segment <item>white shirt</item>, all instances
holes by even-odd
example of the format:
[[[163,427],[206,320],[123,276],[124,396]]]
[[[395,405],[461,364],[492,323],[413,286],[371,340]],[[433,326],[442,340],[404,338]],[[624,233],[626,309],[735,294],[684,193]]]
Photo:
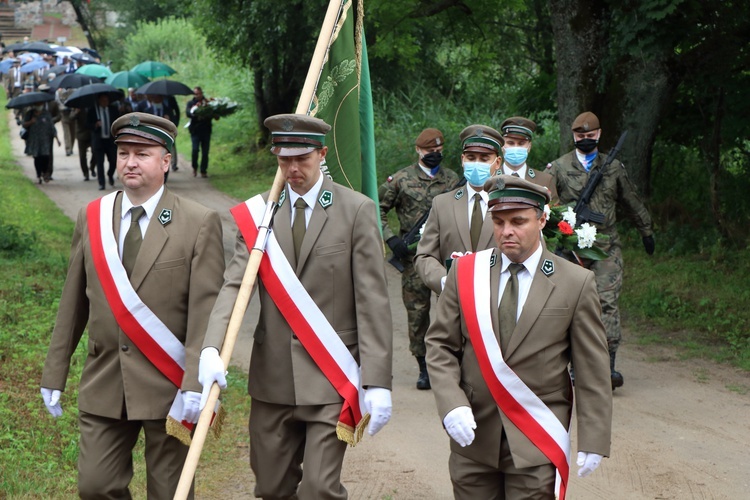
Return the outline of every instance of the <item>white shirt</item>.
[[[305,209],[305,227],[307,228],[314,207],[323,182],[322,172],[317,181],[309,191],[303,195],[300,195],[290,188],[288,189],[289,195],[289,199],[291,210],[291,223],[293,226],[296,210],[294,205],[299,197],[303,198],[307,205]]]
[[[523,164],[516,170],[511,169],[506,163],[503,163],[503,167],[502,167],[504,175],[510,175],[517,174],[521,179],[525,179],[527,170],[526,163]]]
[[[488,201],[488,193],[483,190],[476,191],[470,184],[466,184],[466,188],[468,208],[468,219],[469,229],[471,226],[471,219],[473,211],[475,200],[475,194],[479,192],[481,199],[480,201],[483,221],[487,211]]]
[[[121,221],[118,239],[119,252],[122,257],[125,236],[130,228],[131,220],[131,208],[135,206],[129,199],[126,193],[123,192]],[[154,195],[141,205],[145,209],[145,214],[139,219],[139,226],[141,230],[142,237],[145,237],[146,232],[149,223],[159,202],[164,190],[162,185]]]
[[[431,169],[428,168],[421,164],[423,163],[419,162],[418,165],[424,173],[430,177],[430,178],[434,178],[434,176],[431,172]]]
[[[518,308],[516,316],[517,321],[520,316],[529,293],[531,284],[535,274],[538,268],[542,253],[542,247],[540,243],[538,247],[526,261],[522,262],[524,269],[518,272],[517,276],[518,280]],[[502,270],[500,278],[498,300],[498,307],[499,307],[505,287],[509,280],[510,276],[508,269],[511,262],[505,255],[501,253],[502,259]]]

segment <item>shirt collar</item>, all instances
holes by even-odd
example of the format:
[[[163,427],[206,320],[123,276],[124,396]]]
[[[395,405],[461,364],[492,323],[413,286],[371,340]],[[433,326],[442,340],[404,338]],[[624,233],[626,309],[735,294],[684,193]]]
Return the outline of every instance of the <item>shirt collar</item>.
[[[294,208],[294,204],[299,197],[303,198],[306,203],[310,208],[314,208],[316,202],[323,183],[323,175],[322,171],[321,174],[316,182],[313,186],[308,192],[301,196],[289,187],[288,189],[290,206]]]
[[[141,205],[144,209],[147,220],[151,219],[159,202],[164,190],[163,184],[156,193]],[[122,207],[121,219],[125,219],[126,215],[128,215],[129,210],[134,206],[125,192],[123,192]]]
[[[526,271],[530,273],[532,280],[538,267],[541,259],[542,251],[542,245],[541,241],[538,247],[524,262],[520,263],[523,264]],[[501,271],[506,272],[511,262],[506,255],[501,252],[502,263],[502,267]]]
[[[515,172],[520,178],[525,179],[526,175],[526,163],[525,163],[518,168],[518,170],[514,170],[509,167],[506,163],[503,163],[503,174],[507,175],[511,175]]]
[[[488,201],[488,193],[482,189],[478,190],[474,189],[474,187],[467,183],[466,185],[468,197],[469,200],[473,200],[474,196],[476,193],[480,194],[480,195],[482,199],[486,204]]]

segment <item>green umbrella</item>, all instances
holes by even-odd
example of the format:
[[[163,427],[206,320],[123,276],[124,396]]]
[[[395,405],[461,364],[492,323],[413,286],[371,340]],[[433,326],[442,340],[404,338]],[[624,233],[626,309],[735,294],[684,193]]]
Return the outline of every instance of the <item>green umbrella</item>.
[[[169,76],[174,74],[177,72],[172,68],[164,63],[153,61],[145,61],[134,66],[131,71],[138,73],[149,78],[154,78],[162,76]]]
[[[132,87],[137,88],[149,82],[148,78],[138,73],[131,71],[120,71],[106,78],[105,83],[106,83],[115,87],[125,89]]]
[[[76,73],[90,76],[94,76],[100,78],[106,78],[112,75],[112,71],[105,66],[98,64],[86,64],[76,70]]]

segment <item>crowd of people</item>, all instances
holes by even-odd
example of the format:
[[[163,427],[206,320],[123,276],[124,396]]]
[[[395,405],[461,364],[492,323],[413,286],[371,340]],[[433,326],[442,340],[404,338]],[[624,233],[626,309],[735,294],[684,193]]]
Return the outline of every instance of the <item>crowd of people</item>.
[[[22,127],[22,136],[26,142],[25,153],[33,157],[39,184],[53,181],[55,143],[64,148],[66,157],[77,153],[83,180],[96,179],[100,191],[115,186],[116,168],[116,148],[110,133],[111,124],[120,116],[133,112],[143,112],[168,119],[177,127],[182,114],[175,95],[141,94],[133,86],[122,90],[121,95],[103,94],[96,96],[95,102],[71,105],[65,104],[76,89],[90,82],[100,82],[99,77],[85,80],[62,80],[63,75],[76,73],[82,65],[102,63],[100,55],[92,49],[49,45],[53,50],[34,52],[27,37],[24,42],[3,48],[2,69],[2,81],[9,101],[25,93],[47,92],[54,98],[14,109],[17,124]],[[194,113],[197,109],[208,104],[211,99],[204,97],[201,87],[195,87],[193,97],[187,104],[185,113],[190,120],[189,129],[193,145],[192,152],[193,176],[208,177],[208,159],[213,119]],[[178,171],[178,157],[175,146],[172,157],[171,171]],[[61,123],[63,142],[57,136],[57,123]]]

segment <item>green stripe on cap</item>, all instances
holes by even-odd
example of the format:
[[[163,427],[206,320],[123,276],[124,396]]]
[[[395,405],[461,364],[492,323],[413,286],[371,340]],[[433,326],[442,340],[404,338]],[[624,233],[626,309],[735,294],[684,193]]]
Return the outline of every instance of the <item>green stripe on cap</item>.
[[[278,147],[311,147],[322,148],[325,144],[325,134],[300,133],[286,132],[280,131],[282,132],[272,132],[271,139],[273,146]]]
[[[526,198],[536,203],[541,209],[545,205],[547,201],[545,197],[534,192],[522,189],[502,189],[489,192],[489,201],[500,200],[507,198]]]
[[[485,147],[496,151],[500,151],[501,147],[500,143],[488,137],[484,136],[480,137],[476,136],[472,136],[464,140],[462,147],[464,149],[471,146],[476,146]]]
[[[529,128],[518,125],[509,125],[502,128],[504,135],[513,134],[519,135],[528,138],[530,141],[533,137],[533,132]]]
[[[135,125],[132,122],[118,131],[117,137],[129,133],[133,134],[134,131],[141,132],[133,135],[149,138],[164,145],[171,153],[174,147],[174,139],[168,134],[156,127],[153,127],[141,124]]]

